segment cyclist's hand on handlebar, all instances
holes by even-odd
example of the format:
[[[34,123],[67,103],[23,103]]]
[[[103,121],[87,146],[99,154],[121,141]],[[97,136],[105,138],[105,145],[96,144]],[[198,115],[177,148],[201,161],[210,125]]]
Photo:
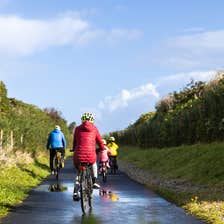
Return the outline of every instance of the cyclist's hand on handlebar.
[[[74,152],[75,150],[74,149],[70,149],[70,152]]]

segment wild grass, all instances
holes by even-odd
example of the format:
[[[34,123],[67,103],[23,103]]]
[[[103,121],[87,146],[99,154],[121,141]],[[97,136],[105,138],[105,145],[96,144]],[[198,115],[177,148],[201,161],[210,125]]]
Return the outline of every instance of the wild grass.
[[[156,149],[142,149],[134,147],[129,147],[125,146],[120,148],[119,159],[121,160],[129,162],[136,166],[150,171],[157,175],[162,179],[171,180],[187,180],[187,185],[183,187],[183,191],[177,191],[170,188],[154,186],[154,190],[162,195],[169,200],[185,208],[189,212],[205,220],[210,223],[214,223],[219,224],[224,223],[224,147],[224,143],[214,143],[210,144],[200,144],[189,146],[183,146],[170,148]],[[197,187],[196,189],[191,187],[192,186]]]
[[[11,165],[7,167],[1,166],[0,171],[0,217],[7,215],[8,211],[15,205],[22,202],[23,199],[27,197],[29,192],[32,188],[40,183],[49,173],[47,165],[48,161],[47,156],[43,157],[39,156],[33,160],[32,163],[18,164]]]

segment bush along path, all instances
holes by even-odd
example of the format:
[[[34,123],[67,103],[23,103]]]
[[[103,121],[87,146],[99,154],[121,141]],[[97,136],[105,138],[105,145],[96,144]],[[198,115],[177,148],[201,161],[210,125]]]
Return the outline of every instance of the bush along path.
[[[224,143],[212,143],[214,144],[204,145],[182,146],[173,148],[159,149],[142,149],[130,147],[121,147],[119,158],[119,168],[126,173],[133,179],[147,186],[164,197],[168,200],[182,207],[188,212],[204,220],[209,223],[219,224],[224,223],[224,166],[223,168],[224,160]]]

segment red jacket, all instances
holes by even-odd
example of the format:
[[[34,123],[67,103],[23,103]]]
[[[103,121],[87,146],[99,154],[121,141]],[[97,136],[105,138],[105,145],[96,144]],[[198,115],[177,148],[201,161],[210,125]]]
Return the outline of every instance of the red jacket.
[[[98,130],[94,124],[88,121],[86,121],[83,123],[75,129],[73,141],[73,149],[75,150],[73,158],[76,165],[80,162],[84,162],[95,163],[96,161],[96,142],[102,151],[103,149],[104,151],[104,146],[100,135]]]

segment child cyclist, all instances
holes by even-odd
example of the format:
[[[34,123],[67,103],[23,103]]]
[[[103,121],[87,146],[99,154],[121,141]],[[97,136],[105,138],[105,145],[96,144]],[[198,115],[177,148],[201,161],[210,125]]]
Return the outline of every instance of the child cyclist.
[[[113,162],[116,169],[117,171],[118,169],[117,158],[119,146],[115,143],[115,137],[111,136],[112,137],[109,137],[107,146],[111,151],[110,156],[109,154],[110,163],[112,163]]]
[[[109,159],[108,155],[110,155],[111,151],[106,145],[107,143],[105,139],[102,139],[102,141],[105,147],[105,150],[101,150],[99,153],[99,171],[101,174],[103,167],[103,163],[105,163],[106,167],[109,168],[110,168],[109,163]]]

